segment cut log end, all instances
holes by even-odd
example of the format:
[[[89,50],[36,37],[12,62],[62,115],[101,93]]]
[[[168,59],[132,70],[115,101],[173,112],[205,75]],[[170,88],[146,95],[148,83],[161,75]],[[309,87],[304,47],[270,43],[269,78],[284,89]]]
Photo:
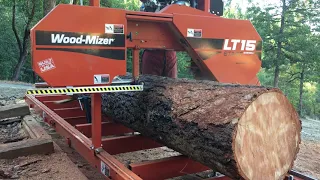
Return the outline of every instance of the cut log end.
[[[249,106],[239,120],[235,130],[233,146],[234,153],[239,173],[246,179],[283,179],[286,174],[292,167],[299,149],[301,127],[301,123],[297,114],[292,106],[284,95],[279,92],[269,92],[261,95]]]

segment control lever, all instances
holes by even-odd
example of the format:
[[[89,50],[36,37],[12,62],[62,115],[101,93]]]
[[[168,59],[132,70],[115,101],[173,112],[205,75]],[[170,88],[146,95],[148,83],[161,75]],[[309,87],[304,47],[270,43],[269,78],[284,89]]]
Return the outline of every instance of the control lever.
[[[85,111],[87,123],[91,123],[92,122],[91,113],[91,108],[89,100],[91,98],[88,96],[81,96],[83,97],[78,97],[79,105],[80,103],[81,110],[84,110]],[[82,105],[83,103],[83,107]]]

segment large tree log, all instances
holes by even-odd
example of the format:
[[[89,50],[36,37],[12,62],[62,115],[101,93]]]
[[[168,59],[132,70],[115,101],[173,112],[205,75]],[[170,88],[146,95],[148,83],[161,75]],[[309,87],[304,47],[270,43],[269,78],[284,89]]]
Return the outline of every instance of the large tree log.
[[[220,84],[210,81],[198,81],[182,79],[173,79],[144,75],[139,78],[145,83],[143,92],[106,93],[102,95],[103,100],[102,111],[115,121],[125,125],[193,159],[234,179],[283,179],[285,175],[292,167],[299,149],[301,127],[301,123],[295,110],[280,90],[273,88]]]

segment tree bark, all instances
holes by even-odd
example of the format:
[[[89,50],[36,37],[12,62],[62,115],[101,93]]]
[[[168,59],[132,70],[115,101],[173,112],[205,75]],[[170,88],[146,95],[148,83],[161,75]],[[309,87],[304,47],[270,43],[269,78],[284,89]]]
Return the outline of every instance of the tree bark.
[[[303,107],[302,108],[303,104],[302,102],[303,100],[303,90],[304,78],[304,74],[305,68],[303,64],[302,66],[302,70],[300,74],[300,79],[299,77],[300,81],[299,94],[299,98],[298,113],[300,117],[302,115],[302,111]]]
[[[78,4],[78,0],[70,0],[70,3],[68,4],[73,4],[74,5]]]
[[[27,53],[25,50],[19,57],[19,59],[18,63],[15,67],[14,73],[12,79],[14,81],[18,81],[19,79],[21,70],[26,61]]]
[[[56,0],[44,0],[43,3],[43,8],[44,16],[45,16],[54,8],[56,4]]]
[[[281,21],[279,33],[278,37],[277,46],[277,53],[276,58],[274,62],[275,66],[274,83],[274,87],[278,87],[279,78],[280,70],[280,65],[279,61],[281,60],[281,54],[283,34],[285,22],[286,4],[286,0],[282,0],[282,8]]]
[[[232,178],[239,179],[281,179],[291,168],[298,152],[300,140],[301,123],[297,114],[292,106],[280,90],[273,88],[221,84],[210,81],[201,81],[181,79],[173,79],[148,75],[142,75],[139,80],[144,82],[144,89],[140,92],[107,93],[102,95],[102,112],[117,122],[122,124],[175,150],[199,162]]]

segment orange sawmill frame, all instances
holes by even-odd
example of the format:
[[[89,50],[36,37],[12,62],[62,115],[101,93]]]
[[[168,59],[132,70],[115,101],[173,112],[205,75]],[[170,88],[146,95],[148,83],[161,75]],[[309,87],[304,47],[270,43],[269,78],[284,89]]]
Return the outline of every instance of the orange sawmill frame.
[[[91,96],[91,105],[92,123],[88,123],[85,112],[81,110],[80,104],[76,101],[63,104],[57,104],[53,102],[70,97],[65,95],[35,95],[27,94],[24,99],[35,112],[43,117],[44,121],[54,128],[57,132],[65,138],[69,146],[73,148],[94,167],[98,169],[107,179],[118,180],[136,180],[147,179],[158,180],[201,172],[209,169],[209,168],[185,156],[179,156],[125,165],[115,158],[113,155],[122,153],[148,149],[164,146],[147,137],[135,134],[126,135],[135,131],[120,124],[115,123],[109,118],[101,115],[101,93],[93,93]],[[197,49],[185,47],[175,41],[173,36],[182,36],[177,30],[175,35],[171,34],[170,29],[164,28],[162,34],[166,34],[168,37],[160,43],[156,41],[137,43],[137,40],[126,40],[126,48],[133,49],[133,75],[136,79],[139,75],[139,53],[140,49],[150,48],[160,48],[160,44],[166,49],[183,50],[188,49],[191,55],[196,62],[200,54],[195,53]],[[154,26],[150,25],[150,20],[157,23],[173,21],[171,13],[184,13],[183,8],[178,8],[174,5],[169,8],[165,8],[161,14],[152,14],[145,12],[140,12],[126,11],[127,24],[131,32],[135,32],[136,22],[143,26],[148,27],[142,34],[146,37],[153,36],[148,31],[158,31],[159,25]],[[54,87],[63,86],[68,83],[72,82],[72,85],[88,85],[85,76],[78,78],[75,75],[69,82],[67,78],[56,78],[49,74],[42,74],[37,67],[37,59],[33,63],[33,67],[36,72],[48,82],[36,84],[36,88],[43,87]],[[248,67],[246,73],[251,74],[248,78],[241,79],[248,84],[259,84],[258,79],[253,77],[260,66],[260,61],[253,63],[255,60],[249,59],[245,59],[251,63]],[[210,0],[204,0],[200,7],[200,12],[197,10],[188,10],[188,14],[196,16],[208,16],[207,10],[210,6]],[[291,171],[292,175],[288,174],[284,179],[294,179],[298,180],[307,178],[298,173]],[[211,71],[209,67],[211,62],[197,62],[202,71]],[[229,74],[218,77],[222,82],[232,80],[233,75]],[[230,180],[225,176],[216,176],[205,180]],[[90,6],[100,6],[100,0],[90,0]],[[43,51],[32,58],[44,57],[48,52]],[[108,65],[113,67],[117,66],[119,62],[110,61]],[[219,62],[218,66],[223,67],[227,66],[226,62]],[[209,51],[213,49],[198,48],[198,52],[203,51]],[[252,35],[253,40],[260,38],[256,33]],[[257,49],[256,53],[258,57],[261,55],[261,49]],[[111,69],[110,73],[114,75],[119,71]],[[226,35],[231,31],[235,32],[224,27]],[[237,36],[242,37],[244,33],[236,32]],[[224,69],[214,69],[219,74]],[[101,66],[106,65],[97,58]],[[175,20],[182,22],[181,18],[177,17]],[[81,60],[78,66],[84,66],[87,64],[81,64]],[[231,71],[240,71],[231,67]],[[53,75],[57,75],[64,72],[57,72]],[[70,26],[65,23],[64,27]],[[35,45],[33,51],[37,50]],[[122,46],[117,49],[124,49]],[[104,136],[114,136],[107,138]],[[43,48],[41,45],[37,48]],[[49,22],[46,26],[50,26]]]

